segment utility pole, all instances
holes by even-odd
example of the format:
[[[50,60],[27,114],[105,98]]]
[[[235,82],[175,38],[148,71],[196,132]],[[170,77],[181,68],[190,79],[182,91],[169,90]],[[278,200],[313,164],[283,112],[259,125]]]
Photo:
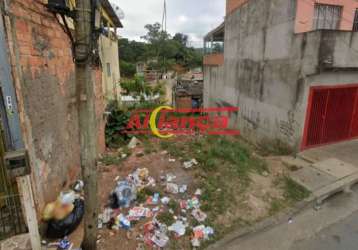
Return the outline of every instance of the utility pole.
[[[97,219],[98,215],[97,206],[97,180],[96,159],[97,155],[96,144],[96,128],[94,82],[91,61],[91,54],[93,43],[93,38],[92,34],[93,30],[92,14],[92,0],[76,0],[75,42],[76,82],[77,99],[79,120],[79,129],[81,153],[80,157],[81,159],[82,176],[84,183],[85,203],[84,226],[84,238],[82,245],[82,250],[96,250],[97,230]]]
[[[164,0],[163,16],[162,17],[162,31],[165,31],[166,33],[167,29],[167,11],[166,0]]]

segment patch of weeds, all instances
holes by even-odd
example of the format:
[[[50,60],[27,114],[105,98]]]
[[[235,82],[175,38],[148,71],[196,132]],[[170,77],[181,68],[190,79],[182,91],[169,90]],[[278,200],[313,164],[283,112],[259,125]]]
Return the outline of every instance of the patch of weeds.
[[[291,155],[293,152],[292,147],[290,146],[286,143],[278,139],[274,140],[263,140],[258,146],[259,154],[263,156],[276,155]]]
[[[127,155],[128,158],[132,153],[131,148],[130,150],[127,146],[123,146],[125,147],[122,147],[122,151],[119,153],[122,154],[122,153]]]
[[[172,214],[168,212],[164,212],[160,213],[157,217],[158,221],[161,223],[163,223],[167,225],[168,226],[172,225],[175,221]]]
[[[217,170],[218,167],[222,167],[226,166],[227,169],[231,171],[231,174],[235,174],[242,179],[248,179],[248,173],[251,171],[256,171],[260,173],[267,171],[267,167],[264,161],[258,158],[252,156],[250,149],[241,142],[237,140],[230,140],[224,137],[204,137],[199,141],[197,140],[192,142],[189,148],[193,149],[194,153],[196,148],[200,148],[200,153],[191,156],[199,161],[200,165],[204,170],[213,171]]]
[[[144,203],[146,201],[147,197],[146,191],[145,193],[143,188],[142,191],[141,189],[138,193],[137,191],[137,197],[136,201],[139,203]]]
[[[305,188],[294,181],[290,178],[289,177],[285,177],[284,180],[284,196],[288,201],[293,202],[297,202],[302,200],[306,198],[310,195],[310,191]]]
[[[160,145],[162,149],[167,151],[168,152],[170,156],[177,158],[185,158],[186,156],[186,150],[187,152],[185,145],[182,145],[184,144],[178,142],[174,142],[171,140],[164,140],[160,142]]]
[[[230,189],[225,184],[223,178],[213,176],[209,176],[202,186],[203,193],[201,197],[201,207],[203,211],[209,212],[215,217],[220,214],[223,214],[230,205],[232,194]]]
[[[140,191],[142,192],[147,196],[153,196],[156,192],[157,191],[150,187],[145,187]]]
[[[124,110],[119,109],[119,106],[117,102],[112,102],[107,106],[107,111],[110,113],[107,119],[107,121],[105,129],[105,137],[106,145],[109,147],[115,147],[113,148],[120,147],[121,145],[125,145],[130,139],[130,136],[124,132],[126,129],[127,124],[129,120],[130,114],[130,113]]]
[[[145,139],[147,140],[143,140],[144,153],[147,154],[149,154],[157,152],[156,148],[154,146],[149,139]]]
[[[283,200],[279,199],[273,199],[271,203],[271,205],[269,211],[269,215],[273,215],[277,213],[283,209],[286,205],[285,205]]]
[[[179,205],[174,199],[170,199],[169,203],[168,204],[168,208],[172,209],[175,213],[176,212],[179,210]]]
[[[167,140],[161,140],[160,143],[160,145],[163,150],[167,150],[171,145],[171,143]]]
[[[104,164],[108,166],[109,165],[119,165],[122,161],[122,159],[118,157],[114,156],[107,155],[103,157],[100,161]]]

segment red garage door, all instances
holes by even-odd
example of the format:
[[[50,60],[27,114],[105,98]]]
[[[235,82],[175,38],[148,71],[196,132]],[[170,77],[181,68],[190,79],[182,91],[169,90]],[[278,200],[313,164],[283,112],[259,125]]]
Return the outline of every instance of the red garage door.
[[[347,86],[333,87],[311,87],[308,106],[302,149],[305,149],[314,146],[346,140],[358,137],[358,85],[345,85]]]

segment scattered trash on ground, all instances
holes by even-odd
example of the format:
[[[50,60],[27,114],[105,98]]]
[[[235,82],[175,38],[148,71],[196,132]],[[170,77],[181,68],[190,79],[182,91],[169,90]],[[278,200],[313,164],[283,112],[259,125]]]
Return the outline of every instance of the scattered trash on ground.
[[[196,189],[194,194],[189,194],[189,189],[187,184],[176,183],[177,179],[174,174],[162,172],[158,184],[146,168],[138,168],[124,178],[116,178],[116,185],[111,194],[110,203],[110,207],[104,208],[98,218],[100,228],[104,228],[104,225],[113,230],[126,230],[128,239],[136,239],[138,242],[136,249],[154,248],[158,247],[161,248],[165,247],[173,236],[177,239],[192,231],[191,237],[193,246],[200,246],[201,242],[208,239],[214,232],[212,228],[202,225],[192,228],[199,223],[203,223],[207,218],[207,214],[200,210],[200,202],[199,198],[203,192],[199,189]],[[197,164],[197,162],[192,160],[192,164]],[[166,191],[166,197],[162,191]]]
[[[192,211],[192,215],[198,222],[202,222],[206,220],[207,216],[206,214],[199,209],[195,209]]]
[[[174,194],[178,194],[179,192],[179,188],[177,184],[173,183],[167,183],[166,187],[166,191],[169,193]]]
[[[194,166],[198,165],[198,163],[196,159],[193,159],[189,161],[185,161],[183,164],[185,169],[189,169],[193,167]]]
[[[177,221],[169,227],[168,228],[169,231],[171,231],[175,232],[178,237],[185,235],[187,225],[182,221],[178,221],[180,220]]]
[[[194,234],[193,238],[191,242],[193,247],[200,247],[200,241],[203,240],[208,240],[210,236],[211,236],[215,233],[214,232],[213,228],[209,227],[207,227],[204,225],[200,225],[193,228],[193,234]]]
[[[124,207],[128,208],[132,202],[136,199],[136,189],[134,185],[125,179],[124,181],[119,181],[115,189],[112,193],[110,197],[110,204],[112,209],[115,209],[123,206]]]
[[[77,180],[73,186],[73,190],[78,193],[81,193],[83,190],[84,186],[84,182],[81,180]]]

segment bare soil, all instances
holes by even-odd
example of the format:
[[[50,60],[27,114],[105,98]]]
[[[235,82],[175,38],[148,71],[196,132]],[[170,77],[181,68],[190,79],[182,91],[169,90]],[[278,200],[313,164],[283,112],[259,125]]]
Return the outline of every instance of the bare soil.
[[[277,200],[281,201],[285,201],[285,189],[280,181],[287,171],[285,167],[281,162],[280,157],[265,157],[267,170],[262,173],[251,172],[249,176],[250,182],[249,187],[243,191],[239,186],[239,182],[230,184],[232,189],[236,191],[231,202],[235,205],[230,207],[225,213],[219,215],[210,223],[214,226],[214,230],[217,225],[221,232],[230,231],[234,228],[236,228],[254,223],[272,214],[272,203]],[[203,171],[200,169],[185,170],[181,161],[177,157],[175,162],[168,162],[172,157],[157,146],[151,153],[145,153],[146,149],[146,145],[140,145],[135,148],[129,157],[119,164],[108,165],[100,164],[98,168],[98,186],[99,208],[101,213],[103,211],[108,202],[108,197],[115,186],[115,178],[123,179],[138,168],[147,168],[149,171],[149,175],[155,178],[158,187],[164,190],[160,183],[160,177],[169,173],[176,175],[175,183],[188,185],[188,192],[184,195],[167,195],[174,199],[185,198],[189,198],[199,186],[202,179],[198,178],[198,173]],[[146,246],[143,248],[138,248],[145,245],[135,238],[143,233],[143,225],[151,219],[147,219],[138,222],[130,231],[122,230],[112,230],[105,228],[99,229],[98,236],[98,250],[122,250],[151,249]],[[176,239],[171,235],[167,249],[191,249],[190,240],[190,235]],[[81,241],[83,235],[82,226],[69,238],[78,246]],[[108,150],[106,155],[118,155],[117,150]],[[158,146],[158,141],[154,140],[153,143]],[[178,138],[178,140],[183,140],[183,138]]]

